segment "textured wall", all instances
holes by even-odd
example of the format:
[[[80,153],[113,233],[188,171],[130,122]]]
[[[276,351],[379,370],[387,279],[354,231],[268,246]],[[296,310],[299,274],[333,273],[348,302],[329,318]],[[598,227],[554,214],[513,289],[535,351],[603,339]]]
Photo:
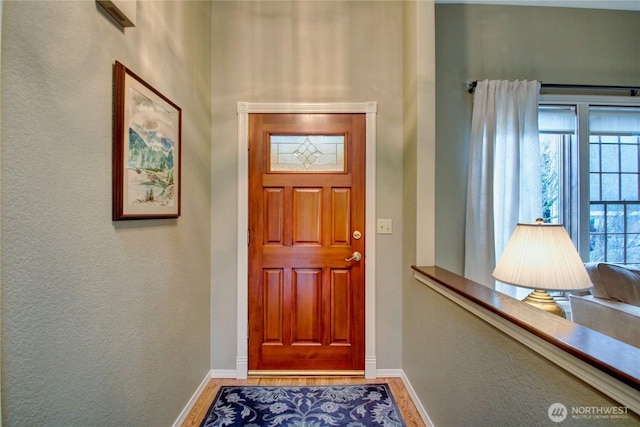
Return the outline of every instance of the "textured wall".
[[[430,418],[435,426],[536,426],[555,425],[548,417],[548,408],[554,403],[562,403],[568,408],[583,406],[607,407],[620,406],[568,373],[511,338],[421,283],[415,280],[406,290],[410,297],[405,298],[405,322],[414,331],[405,337],[404,369]],[[592,426],[613,425],[637,426],[640,418],[630,413],[627,419],[578,419],[568,418],[560,425]]]
[[[254,2],[213,2],[213,93],[214,103],[213,206],[213,240],[212,329],[212,368],[217,369],[234,369],[236,349],[236,255],[237,155],[237,125],[236,102],[350,102],[377,101],[377,217],[393,219],[394,235],[375,236],[375,230],[366,230],[366,238],[377,238],[377,313],[378,368],[399,368],[401,364],[401,327],[402,318],[401,279],[403,264],[401,255],[402,235],[402,3],[394,1],[330,2],[283,1],[258,1]]]
[[[436,6],[436,69],[437,85],[436,108],[436,165],[447,165],[436,169],[436,261],[438,265],[461,274],[464,267],[464,227],[466,203],[468,159],[468,146],[473,98],[463,88],[464,80],[501,79],[535,79],[551,83],[619,85],[637,85],[640,72],[640,62],[637,58],[637,41],[640,37],[640,12],[540,7],[465,5],[443,5]]]
[[[2,50],[2,392],[4,425],[88,426],[93,425],[134,426],[171,425],[209,370],[210,218],[210,9],[209,2],[154,2],[137,0],[137,26],[123,31],[93,1],[4,2]],[[183,108],[182,218],[176,220],[111,222],[111,159],[112,65],[116,59],[123,63]]]

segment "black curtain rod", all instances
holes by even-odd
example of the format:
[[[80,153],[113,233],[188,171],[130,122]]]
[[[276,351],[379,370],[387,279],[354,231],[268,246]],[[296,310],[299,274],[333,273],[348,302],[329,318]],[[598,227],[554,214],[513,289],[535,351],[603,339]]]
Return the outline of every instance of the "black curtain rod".
[[[556,89],[586,90],[599,90],[622,91],[629,91],[631,97],[638,96],[640,90],[640,86],[614,86],[592,85],[568,84],[541,83],[541,88]],[[477,84],[477,80],[472,82],[468,81],[465,82],[465,87],[469,93],[474,93]]]

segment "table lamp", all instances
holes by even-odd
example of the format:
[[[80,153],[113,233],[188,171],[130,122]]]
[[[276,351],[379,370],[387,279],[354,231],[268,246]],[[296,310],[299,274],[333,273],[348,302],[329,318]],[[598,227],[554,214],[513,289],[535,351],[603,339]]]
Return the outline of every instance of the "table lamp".
[[[542,219],[538,219],[535,224],[528,224],[518,223],[493,273],[493,277],[500,282],[527,288],[534,289],[523,301],[549,312],[565,317],[564,311],[551,296],[547,291],[573,291],[591,288],[592,284],[585,267],[567,232],[562,224],[545,224]]]

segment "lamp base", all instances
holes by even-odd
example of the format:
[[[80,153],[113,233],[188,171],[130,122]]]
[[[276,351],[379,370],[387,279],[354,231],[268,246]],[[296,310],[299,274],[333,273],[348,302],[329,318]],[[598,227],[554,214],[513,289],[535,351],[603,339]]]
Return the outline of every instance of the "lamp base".
[[[547,291],[543,290],[535,290],[529,294],[523,301],[527,303],[545,311],[562,317],[566,317],[564,309],[559,305]]]

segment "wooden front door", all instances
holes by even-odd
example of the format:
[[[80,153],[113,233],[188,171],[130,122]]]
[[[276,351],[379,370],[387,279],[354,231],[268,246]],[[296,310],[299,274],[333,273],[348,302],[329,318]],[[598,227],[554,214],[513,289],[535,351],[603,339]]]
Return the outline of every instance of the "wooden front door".
[[[249,114],[249,371],[362,371],[364,367],[364,342],[365,182],[365,140],[366,120],[364,114]]]

